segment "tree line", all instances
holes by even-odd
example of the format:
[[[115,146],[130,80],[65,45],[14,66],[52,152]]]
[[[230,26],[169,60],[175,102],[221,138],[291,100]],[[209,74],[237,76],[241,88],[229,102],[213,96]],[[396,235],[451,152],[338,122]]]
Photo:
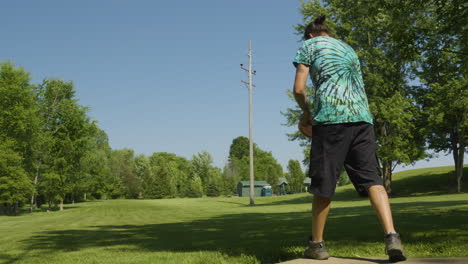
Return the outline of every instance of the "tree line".
[[[455,167],[454,183],[460,193],[463,174],[464,155],[467,151],[468,135],[468,82],[466,78],[467,71],[468,41],[468,10],[461,0],[438,1],[416,0],[379,0],[373,1],[351,0],[340,0],[306,1],[302,0],[300,10],[304,21],[296,26],[296,33],[302,37],[305,26],[319,15],[324,14],[328,17],[327,22],[335,37],[343,40],[355,49],[361,61],[364,81],[374,122],[380,163],[387,193],[391,193],[392,172],[397,165],[413,163],[418,160],[430,157],[429,151],[452,154]],[[298,132],[288,134],[289,140],[298,140],[304,148],[305,158],[303,163],[308,163],[310,142]],[[283,113],[289,126],[296,126],[301,112],[298,107],[286,109]],[[309,94],[313,93],[313,87],[309,87]],[[288,95],[292,99],[292,94],[288,90]]]
[[[112,149],[109,144],[108,135],[88,115],[88,108],[79,104],[75,94],[75,88],[72,82],[58,79],[44,79],[40,84],[33,84],[28,72],[10,62],[0,63],[0,213],[15,214],[23,207],[28,206],[30,211],[42,206],[63,210],[63,204],[92,199],[113,199],[117,198],[138,199],[157,199],[161,198],[233,195],[236,191],[236,186],[239,181],[249,179],[249,140],[245,137],[236,137],[230,147],[228,162],[222,169],[213,165],[213,159],[209,152],[202,151],[194,155],[189,159],[168,152],[156,152],[148,156],[138,155],[131,149]],[[284,174],[282,167],[270,152],[261,149],[255,143],[254,150],[256,180],[265,180],[270,183],[275,191],[280,177],[286,177],[296,184],[294,190],[301,191],[302,183],[305,176],[298,161],[290,161],[289,172]]]

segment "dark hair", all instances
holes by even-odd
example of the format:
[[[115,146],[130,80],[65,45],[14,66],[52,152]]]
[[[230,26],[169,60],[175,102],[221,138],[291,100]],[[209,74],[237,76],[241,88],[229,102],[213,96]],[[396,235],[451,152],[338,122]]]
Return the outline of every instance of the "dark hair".
[[[304,34],[304,39],[306,40],[311,38],[309,34],[311,33],[314,34],[318,34],[323,33],[330,34],[327,25],[324,24],[326,17],[325,15],[321,15],[316,18],[315,18],[313,22],[309,23],[309,24],[306,28]]]

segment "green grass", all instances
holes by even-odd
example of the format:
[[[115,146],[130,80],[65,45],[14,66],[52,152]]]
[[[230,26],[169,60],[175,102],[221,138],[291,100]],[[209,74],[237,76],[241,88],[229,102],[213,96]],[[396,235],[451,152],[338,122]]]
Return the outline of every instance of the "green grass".
[[[0,216],[0,263],[107,263],[111,264],[128,263],[272,263],[301,257],[310,227],[310,198],[306,193],[279,197],[256,198],[257,205],[253,207],[248,206],[248,198],[216,198],[149,200],[119,200],[88,202],[67,206],[63,212],[42,212],[14,217]],[[437,168],[429,170],[416,170],[395,175],[394,191],[400,195],[391,199],[396,225],[403,238],[406,249],[411,257],[457,257],[468,256],[468,194],[442,194],[420,182],[427,180],[433,184],[443,180],[450,168]],[[356,257],[384,257],[382,233],[376,217],[366,199],[357,197],[351,190],[352,186],[339,187],[327,225],[326,238],[330,253],[335,256]],[[416,196],[409,196],[411,188],[416,190]]]

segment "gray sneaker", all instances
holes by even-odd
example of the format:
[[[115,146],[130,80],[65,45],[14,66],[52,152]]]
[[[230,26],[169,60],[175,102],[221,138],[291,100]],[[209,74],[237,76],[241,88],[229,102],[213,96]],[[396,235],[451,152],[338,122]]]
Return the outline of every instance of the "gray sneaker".
[[[327,251],[327,250],[323,241],[318,243],[314,243],[310,238],[309,243],[309,247],[305,250],[304,255],[305,259],[306,258],[321,260],[325,260],[329,258],[330,256]]]
[[[384,236],[385,246],[386,244],[386,252],[389,257],[390,262],[395,262],[404,261],[407,259],[404,252],[401,242],[400,237],[398,233],[394,233],[396,234],[388,234]]]

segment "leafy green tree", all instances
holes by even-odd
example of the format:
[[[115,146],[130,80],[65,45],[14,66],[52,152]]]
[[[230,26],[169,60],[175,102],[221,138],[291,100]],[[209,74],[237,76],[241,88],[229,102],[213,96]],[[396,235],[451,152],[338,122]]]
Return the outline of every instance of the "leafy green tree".
[[[115,198],[117,197],[134,198],[138,198],[139,194],[141,191],[141,182],[136,173],[135,168],[134,151],[130,149],[122,149],[118,150],[113,150],[111,154],[110,165],[111,171],[114,179],[114,183],[116,187],[111,195]]]
[[[175,184],[176,186],[176,190],[177,196],[182,197],[188,197],[187,193],[189,188],[188,183],[190,179],[191,169],[191,165],[190,161],[183,157],[177,156],[174,160],[177,170],[174,171],[177,172],[173,175]]]
[[[39,126],[39,120],[36,115],[36,108],[34,90],[34,86],[30,84],[30,75],[21,68],[15,68],[12,63],[0,63],[0,142],[3,142],[3,152],[13,154],[11,168],[4,167],[5,171],[11,170],[18,172],[11,175],[3,174],[3,181],[18,184],[12,189],[17,188],[18,190],[31,190],[30,195],[34,192],[31,186],[32,178],[34,174],[34,149],[37,139],[37,129]],[[22,191],[20,191],[16,196],[9,196],[17,199],[23,197]],[[26,175],[30,180],[26,182],[22,175]],[[24,201],[23,199],[15,201],[15,205]],[[16,155],[20,156],[18,164]],[[4,199],[10,201],[12,199]]]
[[[415,85],[414,96],[423,110],[424,119],[421,123],[427,138],[428,147],[436,152],[442,152],[451,153],[454,161],[458,189],[460,193],[463,171],[464,155],[467,151],[468,135],[468,122],[466,117],[468,113],[468,83],[466,76],[468,69],[467,65],[468,47],[468,29],[466,25],[468,21],[468,12],[462,1],[450,0],[446,1],[426,1],[421,4],[418,9],[412,11],[417,18],[408,31],[414,32],[411,44],[418,47],[419,54],[417,64],[414,70],[415,74],[419,79],[419,85]]]
[[[198,177],[202,181],[203,191],[206,195],[211,196],[218,196],[221,194],[223,187],[222,174],[220,169],[213,166],[213,160],[212,155],[205,151],[195,154],[192,158],[190,162],[191,166],[191,177],[194,178]]]
[[[210,176],[207,183],[206,190],[206,195],[211,197],[215,197],[221,195],[223,187],[222,180],[222,173],[220,169],[215,167],[211,167],[210,170]]]
[[[295,160],[289,160],[288,165],[287,167],[288,171],[286,178],[288,181],[289,185],[289,189],[294,192],[301,192],[303,188],[304,184],[305,175],[302,169],[299,161]]]
[[[204,191],[204,193],[206,193],[208,182],[211,181],[211,177],[213,159],[211,155],[208,152],[204,151],[193,155],[193,156],[191,160],[191,168],[192,178],[194,177],[198,177],[201,179]]]
[[[75,94],[73,83],[64,81],[59,79],[46,79],[38,89],[40,98],[38,100],[42,105],[44,120],[46,120],[44,126],[44,133],[48,135],[49,150],[47,154],[48,158],[45,173],[51,175],[58,175],[56,195],[60,202],[60,210],[63,210],[63,202],[68,194],[73,201],[79,193],[82,181],[81,160],[90,148],[91,138],[95,125],[90,120],[87,114],[88,109],[78,104]]]
[[[203,188],[201,179],[197,176],[195,176],[189,180],[189,187],[187,191],[187,197],[196,198],[202,197],[203,195]]]
[[[468,140],[468,81],[465,79],[458,80],[452,79],[442,86],[438,83],[432,84],[430,90],[425,94],[424,101],[424,108],[427,115],[427,129],[429,148],[434,149],[436,152],[445,151],[452,154],[455,165],[455,173],[457,181],[457,191],[461,192],[462,179],[463,175],[464,153],[467,152]]]
[[[62,177],[58,174],[53,171],[44,172],[41,176],[42,180],[38,184],[38,190],[40,194],[44,197],[47,202],[49,210],[56,206],[57,202],[63,199],[61,194],[62,182]]]
[[[176,196],[176,187],[173,175],[177,174],[177,164],[174,162],[167,162],[169,163],[164,163],[159,166],[153,167],[153,173],[157,176],[154,190],[156,191],[153,198],[171,198]]]
[[[222,187],[223,185],[222,193],[226,195],[228,195],[235,194],[238,182],[241,181],[241,175],[239,171],[240,166],[241,165],[237,164],[241,162],[235,159],[230,161],[224,166],[222,176]]]
[[[81,183],[83,195],[83,199],[86,200],[89,193],[96,198],[105,198],[112,193],[114,186],[112,185],[113,181],[112,174],[109,164],[110,156],[112,151],[109,145],[107,134],[102,130],[96,127],[95,128],[91,142],[90,150],[86,154],[81,160],[83,179]]]
[[[264,151],[254,144],[254,174],[255,180],[264,180],[271,184],[273,191],[276,192],[279,179],[283,174],[283,170],[281,166],[273,156],[271,152]],[[249,150],[248,139],[242,136],[233,140],[233,142],[230,147],[230,152],[233,155],[229,157],[229,162],[228,166],[229,168],[230,178],[238,180],[235,184],[240,180],[250,180],[249,157]],[[235,186],[231,183],[231,186],[235,188]]]
[[[169,186],[172,191],[170,196],[188,197],[189,182],[191,170],[191,164],[186,158],[178,156],[176,154],[164,152],[153,153],[153,154],[150,158],[150,165],[154,171],[158,171],[153,168],[158,167],[165,163],[171,163],[171,170],[172,174],[169,176],[171,177],[166,180],[170,180]],[[156,182],[159,175],[153,173],[151,177],[154,177],[153,182]],[[145,183],[147,189],[156,188],[156,185],[150,185]],[[152,193],[157,193],[157,190],[153,190]],[[175,189],[172,189],[174,185]]]
[[[271,152],[264,151],[259,148],[256,148],[254,154],[254,174],[256,179],[261,180],[266,180],[272,187],[273,192],[276,193],[278,189],[279,178],[283,176],[283,168],[273,156]],[[247,162],[244,163],[247,164]]]
[[[149,160],[149,158],[143,155],[139,155],[134,158],[135,167],[135,172],[137,177],[141,182],[141,191],[138,196],[138,198],[149,198],[151,195],[152,188],[155,184],[155,178],[152,172],[151,167]]]
[[[245,137],[241,136],[236,138],[235,138],[231,144],[229,152],[229,158],[234,158],[238,160],[242,160],[244,157],[248,157],[249,155],[249,139]]]
[[[7,213],[13,212],[14,214],[18,213],[19,206],[25,201],[32,191],[32,184],[23,167],[23,160],[19,154],[13,150],[12,143],[11,141],[0,141],[0,204],[5,204]]]
[[[154,182],[153,189],[151,195],[152,198],[168,198],[175,197],[180,194],[178,192],[183,186],[179,186],[181,178],[188,178],[186,175],[186,171],[184,171],[186,164],[183,164],[184,159],[176,156],[175,154],[163,152],[153,153],[149,159],[152,172],[154,176]]]

